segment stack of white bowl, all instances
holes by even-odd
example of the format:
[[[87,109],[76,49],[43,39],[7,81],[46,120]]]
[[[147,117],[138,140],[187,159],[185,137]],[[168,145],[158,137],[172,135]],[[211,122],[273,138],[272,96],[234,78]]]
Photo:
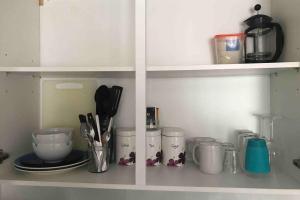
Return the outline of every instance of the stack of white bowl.
[[[69,155],[72,150],[72,135],[73,129],[69,128],[51,128],[49,129],[42,129],[36,132],[32,133],[32,144],[34,153],[41,159],[45,161],[46,162],[59,162],[64,160],[65,157]]]

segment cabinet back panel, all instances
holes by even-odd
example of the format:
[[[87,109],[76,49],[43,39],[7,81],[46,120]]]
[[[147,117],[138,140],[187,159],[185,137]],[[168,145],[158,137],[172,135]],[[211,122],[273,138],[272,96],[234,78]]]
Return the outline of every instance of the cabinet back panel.
[[[235,131],[239,129],[248,129],[253,131],[257,131],[257,119],[252,115],[255,113],[268,113],[270,109],[270,81],[269,76],[238,76],[234,77],[220,77],[198,78],[184,78],[162,79],[148,79],[147,84],[147,106],[157,106],[160,108],[161,126],[174,126],[183,128],[186,132],[187,136],[209,136],[214,137],[223,141],[233,141]]]
[[[262,12],[265,14],[270,14],[271,0],[228,0],[224,1],[216,0],[184,0],[152,0],[147,2],[147,61],[149,65],[182,65],[205,64],[210,64],[214,63],[214,53],[212,40],[215,34],[219,34],[238,33],[244,30],[242,22],[254,14],[253,9],[254,5],[258,3],[262,3]]]
[[[78,117],[79,113],[86,114],[89,112],[95,113],[96,109],[94,98],[95,92],[99,86],[104,84],[110,87],[114,85],[119,85],[123,87],[123,91],[118,112],[114,121],[116,126],[121,126],[130,127],[134,126],[135,120],[135,86],[134,79],[112,79],[108,78],[102,79],[48,79],[46,78],[42,80],[42,107],[41,112],[42,122],[41,126],[46,128],[53,127],[70,127],[75,128],[73,139],[75,142],[75,147],[80,148],[86,147],[86,143],[80,136],[79,129],[80,125]],[[81,86],[81,88],[61,88],[62,84],[66,83]]]
[[[41,60],[42,66],[99,66],[103,65],[122,66],[133,66],[133,1],[127,0],[65,0],[63,1],[48,1],[41,9]]]

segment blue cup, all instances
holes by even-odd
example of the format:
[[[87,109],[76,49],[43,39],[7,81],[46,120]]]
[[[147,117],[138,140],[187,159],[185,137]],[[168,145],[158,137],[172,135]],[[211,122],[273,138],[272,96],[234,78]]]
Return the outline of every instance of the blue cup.
[[[250,173],[261,174],[266,174],[270,173],[270,169],[269,154],[265,139],[253,138],[248,140],[247,145],[246,151],[245,166],[245,170]]]

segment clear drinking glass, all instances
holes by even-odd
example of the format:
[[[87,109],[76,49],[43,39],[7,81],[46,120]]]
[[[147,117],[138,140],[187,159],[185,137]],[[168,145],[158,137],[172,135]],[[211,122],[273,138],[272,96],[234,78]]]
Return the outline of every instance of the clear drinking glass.
[[[238,170],[237,164],[238,166],[237,157],[237,152],[236,148],[231,146],[232,147],[229,147],[225,148],[225,154],[223,168],[224,168],[224,172],[232,174],[236,174]]]

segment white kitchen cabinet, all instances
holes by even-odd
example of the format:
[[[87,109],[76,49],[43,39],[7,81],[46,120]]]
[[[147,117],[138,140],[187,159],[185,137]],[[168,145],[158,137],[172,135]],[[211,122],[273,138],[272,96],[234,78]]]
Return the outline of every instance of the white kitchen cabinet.
[[[198,192],[209,193],[239,193],[300,195],[300,182],[299,169],[293,166],[292,160],[300,156],[298,146],[300,128],[298,124],[300,113],[298,101],[299,95],[300,41],[298,37],[300,29],[297,25],[300,19],[299,10],[300,3],[296,0],[278,1],[231,0],[225,2],[214,1],[144,0],[131,1],[107,0],[49,0],[40,8],[35,0],[13,0],[11,5],[7,0],[1,0],[0,11],[10,9],[19,11],[16,19],[7,12],[1,12],[0,26],[4,27],[0,32],[0,109],[0,147],[9,152],[12,157],[0,165],[0,183],[4,185],[115,189]],[[117,84],[124,87],[124,93],[116,121],[117,126],[135,126],[137,132],[136,141],[137,161],[136,166],[126,168],[115,165],[105,174],[90,174],[85,167],[64,174],[45,176],[20,173],[13,169],[13,160],[22,154],[31,151],[31,132],[40,127],[71,126],[76,129],[74,140],[76,148],[84,148],[84,144],[79,136],[77,116],[81,112],[85,113],[94,110],[93,93],[100,84],[112,85]],[[270,175],[262,178],[249,177],[242,173],[235,175],[203,175],[191,162],[182,168],[168,168],[163,166],[148,169],[145,165],[145,109],[146,105],[161,107],[161,126],[178,126],[183,128],[187,136],[208,136],[215,137],[222,141],[233,141],[235,131],[239,129],[249,129],[258,132],[258,125],[253,113],[273,113],[283,118],[275,124],[275,143],[280,151],[279,159]],[[270,14],[284,25],[286,36],[286,44],[282,62],[261,64],[214,65],[210,40],[216,33],[237,32],[242,30],[241,22],[252,14],[248,9],[257,3],[262,3],[265,13]],[[82,89],[58,91],[54,85],[67,82],[82,84]]]

